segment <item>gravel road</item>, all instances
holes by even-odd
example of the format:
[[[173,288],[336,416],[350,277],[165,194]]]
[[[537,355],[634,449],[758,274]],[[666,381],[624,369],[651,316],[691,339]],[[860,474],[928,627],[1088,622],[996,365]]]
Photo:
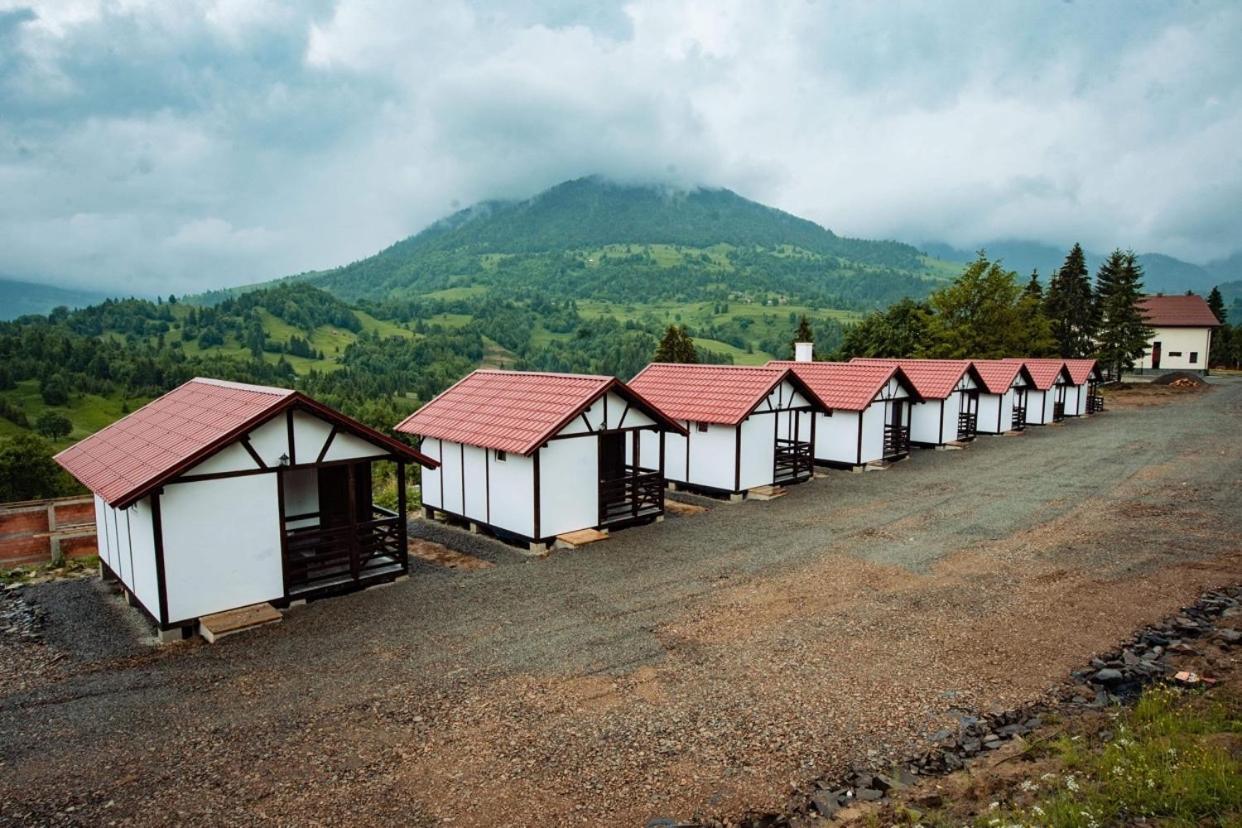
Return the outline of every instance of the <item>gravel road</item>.
[[[864,759],[871,764],[912,752],[959,707],[1009,706],[1032,700],[1093,654],[1214,585],[1242,581],[1242,382],[1221,382],[1209,392],[1114,408],[1103,416],[1007,437],[982,438],[964,451],[925,451],[883,472],[828,474],[771,503],[714,504],[708,512],[620,532],[603,543],[534,560],[486,538],[418,521],[411,532],[496,564],[473,572],[418,563],[409,582],[292,609],[282,623],[211,646],[194,641],[157,649],[137,638],[129,615],[94,582],[47,585],[24,593],[46,613],[46,645],[0,640],[0,665],[20,664],[22,647],[49,647],[66,656],[18,682],[0,677],[0,823],[122,824],[297,822],[437,825],[633,825],[657,815],[726,814],[782,804],[791,784]]]

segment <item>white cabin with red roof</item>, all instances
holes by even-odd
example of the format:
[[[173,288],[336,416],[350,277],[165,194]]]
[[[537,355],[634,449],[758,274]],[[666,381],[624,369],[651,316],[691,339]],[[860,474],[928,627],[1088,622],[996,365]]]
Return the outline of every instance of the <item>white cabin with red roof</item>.
[[[664,511],[664,435],[682,435],[684,430],[645,399],[614,377],[479,369],[433,399],[397,426],[396,431],[420,438],[422,451],[437,462],[438,468],[423,471],[422,500],[425,511],[443,513],[503,537],[542,547],[557,536],[585,529],[609,529],[660,518]]]
[[[912,403],[921,400],[908,378],[899,366],[807,361],[771,361],[768,366],[791,368],[830,409],[825,412],[802,413],[804,432],[809,432],[812,418],[815,426],[814,457],[817,463],[840,468],[860,469],[870,463],[899,460],[909,455]]]
[[[1004,361],[1024,364],[1030,375],[1032,383],[1026,394],[1025,425],[1046,425],[1063,421],[1066,415],[1066,401],[1069,387],[1073,384],[1065,360],[1058,358],[1008,358]]]
[[[949,444],[973,440],[977,432],[979,398],[982,380],[970,360],[863,358],[851,359],[851,364],[899,365],[913,385],[920,399],[912,405],[909,440],[914,445],[939,448]]]
[[[629,385],[683,427],[684,435],[668,435],[664,473],[669,481],[704,491],[741,497],[745,492],[758,487],[802,482],[813,477],[815,421],[805,422],[797,415],[828,410],[804,382],[786,367],[652,363],[632,379]],[[650,451],[650,440],[646,437],[643,451]]]
[[[1192,294],[1169,296],[1148,296],[1140,298],[1137,303],[1153,333],[1145,353],[1135,366],[1138,370],[1185,370],[1203,372],[1207,370],[1213,332],[1221,323],[1201,296]]]
[[[998,359],[972,361],[982,381],[979,397],[977,428],[980,433],[997,434],[1024,431],[1026,423],[1027,394],[1033,382],[1029,372],[1023,363]]]
[[[119,580],[131,600],[156,621],[163,639],[178,638],[204,616],[265,602],[285,602],[393,579],[409,572],[405,540],[404,478],[407,464],[436,465],[420,453],[295,391],[197,377],[56,455],[57,462],[95,494],[99,557],[106,576]],[[394,512],[377,506],[372,500],[372,464],[381,461],[396,463],[399,509]]]
[[[1103,399],[1100,389],[1103,377],[1097,360],[1088,358],[1075,358],[1064,360],[1071,384],[1066,387],[1065,406],[1064,412],[1067,417],[1085,416],[1103,411]]]

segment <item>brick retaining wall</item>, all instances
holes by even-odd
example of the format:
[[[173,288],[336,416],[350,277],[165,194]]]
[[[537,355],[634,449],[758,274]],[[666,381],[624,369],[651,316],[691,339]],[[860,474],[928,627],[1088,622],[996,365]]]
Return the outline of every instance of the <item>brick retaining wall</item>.
[[[92,497],[78,497],[0,504],[0,568],[26,564],[44,564],[57,561],[60,557],[85,557],[97,554],[94,503]]]

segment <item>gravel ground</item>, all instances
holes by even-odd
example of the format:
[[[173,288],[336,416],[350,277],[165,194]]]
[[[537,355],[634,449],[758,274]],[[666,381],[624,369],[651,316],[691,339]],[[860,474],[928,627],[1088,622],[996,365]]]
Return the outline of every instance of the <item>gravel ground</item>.
[[[792,784],[850,764],[912,753],[962,705],[983,709],[1029,702],[1089,657],[1217,584],[1239,581],[1242,564],[1242,443],[1234,438],[1242,409],[1242,382],[1223,382],[1210,391],[1007,438],[982,438],[965,451],[924,452],[883,472],[829,474],[769,503],[711,504],[710,511],[616,533],[607,541],[537,560],[489,539],[418,521],[412,532],[497,565],[468,573],[420,563],[408,582],[293,609],[281,624],[210,646],[195,641],[151,649],[102,589],[54,584],[22,592],[46,613],[46,647],[67,654],[54,669],[0,685],[0,822],[25,823],[212,824],[255,821],[480,825],[639,824],[651,816],[778,807]]]

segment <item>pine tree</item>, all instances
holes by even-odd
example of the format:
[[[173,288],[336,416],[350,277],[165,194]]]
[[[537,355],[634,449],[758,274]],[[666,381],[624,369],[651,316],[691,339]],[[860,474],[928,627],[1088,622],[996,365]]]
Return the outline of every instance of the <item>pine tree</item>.
[[[1058,354],[1066,359],[1086,356],[1092,351],[1095,323],[1091,283],[1082,248],[1077,242],[1068,254],[1064,263],[1051,279],[1045,302],[1045,311],[1049,319]]]
[[[698,355],[692,340],[683,326],[669,325],[656,350],[653,361],[658,362],[693,364],[698,362]]]
[[[795,343],[801,342],[805,342],[809,343],[814,342],[814,334],[808,319],[806,315],[801,315],[793,340],[789,343],[789,353],[792,357],[795,353]]]
[[[1031,299],[1038,303],[1042,304],[1044,300],[1044,293],[1043,288],[1039,280],[1038,270],[1034,269],[1023,293],[1024,298]]]
[[[1223,299],[1218,287],[1214,286],[1207,297],[1207,303],[1219,322],[1223,324],[1227,323],[1227,313],[1225,309]]]
[[[1098,319],[1097,355],[1114,378],[1119,378],[1124,370],[1132,368],[1135,361],[1143,356],[1153,334],[1137,304],[1142,295],[1142,268],[1133,252],[1118,250],[1114,251],[1102,265],[1097,275],[1095,297],[1096,315]]]

